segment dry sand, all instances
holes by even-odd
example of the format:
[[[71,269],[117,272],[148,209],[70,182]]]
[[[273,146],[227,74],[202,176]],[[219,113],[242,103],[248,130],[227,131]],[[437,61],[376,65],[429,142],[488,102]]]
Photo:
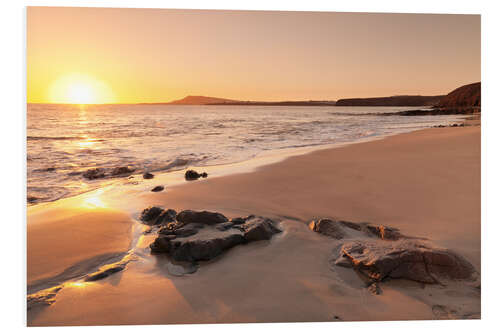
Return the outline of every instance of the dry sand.
[[[134,257],[125,270],[101,281],[90,283],[67,283],[57,295],[54,304],[28,311],[28,325],[154,324],[185,323],[305,321],[422,319],[466,317],[478,317],[480,313],[480,289],[459,283],[431,286],[402,280],[383,283],[383,295],[371,295],[353,270],[339,267],[331,269],[327,263],[334,246],[330,238],[309,231],[305,223],[315,217],[334,217],[354,221],[366,221],[397,227],[405,234],[426,237],[438,245],[450,248],[463,255],[479,270],[480,266],[480,126],[452,128],[434,128],[340,148],[322,150],[286,159],[282,162],[261,167],[254,172],[207,179],[167,188],[165,192],[155,193],[128,186],[111,191],[100,198],[105,207],[70,211],[83,198],[77,197],[30,208],[28,212],[28,284],[52,277],[78,262],[90,259],[94,264],[103,261],[102,254],[132,251]],[[179,277],[167,273],[165,259],[149,255],[148,246],[154,235],[140,236],[136,245],[130,227],[137,224],[133,219],[146,205],[160,205],[166,208],[219,211],[230,217],[252,214],[281,218],[284,232],[271,240],[236,247],[213,262],[203,263],[196,273]],[[69,209],[65,217],[57,209]]]

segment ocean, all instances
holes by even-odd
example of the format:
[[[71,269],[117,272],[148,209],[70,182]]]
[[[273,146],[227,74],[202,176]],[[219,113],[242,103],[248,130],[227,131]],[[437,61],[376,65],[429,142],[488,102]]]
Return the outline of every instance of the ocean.
[[[50,104],[27,104],[27,195],[31,204],[56,200],[97,188],[110,179],[87,180],[81,174],[88,169],[98,167],[110,170],[115,167],[128,166],[137,170],[133,173],[154,172],[164,172],[193,167],[228,164],[248,160],[265,153],[291,149],[363,141],[458,121],[461,116],[419,116],[377,115],[377,113],[389,113],[406,110],[421,109],[417,107],[371,107],[225,106],[193,106],[138,104],[95,105],[89,106]]]

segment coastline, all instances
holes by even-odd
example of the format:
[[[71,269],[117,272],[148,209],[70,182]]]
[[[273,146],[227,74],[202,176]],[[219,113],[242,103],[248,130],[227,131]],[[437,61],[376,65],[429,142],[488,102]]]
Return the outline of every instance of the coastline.
[[[325,263],[327,253],[332,250],[328,241],[308,230],[305,224],[313,218],[332,217],[355,221],[367,221],[396,227],[408,234],[426,238],[461,253],[480,271],[480,126],[458,128],[432,128],[339,147],[317,149],[300,155],[276,158],[272,163],[243,163],[227,173],[226,166],[202,167],[196,169],[208,170],[209,179],[178,183],[174,180],[182,176],[181,172],[155,175],[153,180],[126,179],[103,189],[56,201],[28,207],[28,250],[32,239],[71,239],[71,235],[63,232],[73,227],[67,224],[75,215],[91,214],[90,219],[96,223],[81,226],[80,231],[88,234],[94,241],[88,242],[76,237],[70,245],[73,255],[85,253],[84,257],[72,257],[71,252],[44,246],[45,252],[30,254],[34,261],[28,265],[28,282],[55,275],[65,270],[71,262],[91,261],[103,254],[130,251],[133,237],[131,230],[140,211],[151,204],[168,208],[218,211],[229,217],[257,214],[281,219],[285,232],[275,240],[237,247],[191,276],[175,277],[166,272],[160,260],[148,254],[149,236],[140,236],[135,247],[137,260],[130,263],[126,270],[101,281],[78,287],[63,288],[55,297],[55,303],[28,313],[28,325],[35,326],[70,324],[111,324],[233,322],[328,321],[335,312],[344,320],[433,319],[435,315],[428,299],[422,300],[421,287],[399,281],[393,282],[382,296],[364,295],[354,273],[331,271]],[[243,293],[217,280],[221,272],[241,281],[245,285],[254,285],[255,296],[246,292],[243,304],[237,305],[231,295]],[[30,273],[30,266],[40,265],[38,259],[56,254],[67,260],[57,260],[59,267],[46,268],[46,272]],[[451,306],[458,300],[466,302],[459,294],[462,286],[456,285],[454,298],[433,287],[426,287],[439,296],[439,302]],[[480,296],[475,295],[464,307],[480,314]],[[271,297],[277,297],[282,305],[270,314],[256,305],[269,301],[269,306],[279,306]],[[148,305],[130,318],[123,318],[120,313],[141,305]],[[148,190],[158,183],[166,184],[166,190],[155,194]],[[288,274],[280,288],[273,279]],[[54,226],[49,231],[35,227],[40,224]],[[203,296],[199,294],[209,286],[214,289]],[[216,309],[207,309],[212,303],[210,297],[216,300]],[[114,237],[120,239],[116,245],[107,241]],[[381,306],[389,313],[383,314],[376,306]],[[117,306],[107,305],[106,296]],[[64,209],[72,211],[67,215],[60,215]],[[294,304],[301,298],[305,305]],[[93,247],[89,252],[83,245]],[[359,304],[361,294],[365,301]],[[75,212],[74,206],[83,207]]]

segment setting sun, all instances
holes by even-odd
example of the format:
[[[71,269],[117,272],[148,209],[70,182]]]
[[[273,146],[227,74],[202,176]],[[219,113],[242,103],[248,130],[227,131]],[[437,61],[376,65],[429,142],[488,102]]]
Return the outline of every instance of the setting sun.
[[[51,85],[49,99],[54,103],[86,104],[114,103],[114,96],[110,88],[103,82],[97,80],[89,76],[81,74],[69,74],[58,79]]]

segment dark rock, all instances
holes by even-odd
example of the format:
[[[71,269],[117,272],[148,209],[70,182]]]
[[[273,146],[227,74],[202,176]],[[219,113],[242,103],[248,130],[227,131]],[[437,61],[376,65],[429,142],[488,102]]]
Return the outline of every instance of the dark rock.
[[[185,172],[185,179],[188,180],[196,180],[200,178],[200,177],[205,178],[209,175],[205,172],[201,173],[198,173],[197,171],[190,169]]]
[[[224,215],[215,212],[201,211],[184,210],[177,214],[176,220],[184,224],[195,223],[199,223],[203,224],[210,225],[227,222],[228,220]]]
[[[243,224],[239,226],[243,227],[245,240],[249,242],[251,241],[266,240],[271,239],[274,234],[282,232],[277,228],[272,220],[265,218],[256,216],[249,219]]]
[[[239,230],[234,228],[233,222],[229,222],[223,215],[218,213],[204,212],[182,211],[177,216],[177,222],[172,222],[161,228],[158,233],[158,236],[150,246],[152,253],[168,253],[172,259],[179,261],[186,261],[193,262],[201,260],[209,260],[219,255],[225,251],[239,244],[258,240],[269,239],[276,233],[282,231],[274,225],[274,221],[266,218],[252,216],[249,218],[242,218],[243,222],[238,225]]]
[[[164,186],[159,185],[155,187],[150,191],[155,192],[159,192],[164,190]]]
[[[27,199],[28,202],[32,203],[37,201],[38,200],[40,199],[34,196],[28,196]]]
[[[224,231],[232,227],[233,227],[233,223],[231,222],[226,222],[222,223],[215,225],[215,228],[221,231]]]
[[[164,210],[158,217],[157,220],[157,224],[162,224],[170,222],[174,222],[177,214],[175,210],[171,209],[166,209],[168,210]]]
[[[146,179],[153,179],[154,177],[155,176],[151,173],[147,172],[143,174],[143,178]]]
[[[130,168],[127,166],[125,167],[116,167],[111,171],[111,175],[114,176],[120,176],[127,175],[135,171],[135,169],[134,168]]]
[[[83,177],[90,180],[101,178],[104,178],[106,175],[105,170],[101,168],[95,168],[87,170],[83,173]]]
[[[336,239],[340,239],[344,238],[346,234],[343,229],[343,225],[339,221],[335,221],[330,219],[322,219],[318,220],[314,220],[310,222],[309,227],[311,230]]]
[[[163,211],[164,210],[158,207],[148,207],[142,211],[140,218],[145,224],[152,225],[156,224],[157,219]]]
[[[199,229],[190,225],[187,225],[187,226],[176,229],[173,230],[174,235],[175,235],[178,237],[186,237],[191,236],[197,233]]]
[[[242,217],[238,217],[231,219],[231,221],[234,225],[238,225],[242,224],[246,222],[246,219],[247,221],[249,217],[246,218]]]
[[[463,258],[449,250],[434,248],[421,242],[405,240],[393,242],[369,241],[365,242],[355,241],[345,243],[341,246],[339,257],[344,257],[343,259],[337,258],[336,264],[344,266],[346,259],[350,261],[353,267],[357,269],[364,275],[374,282],[380,281],[386,278],[402,278],[419,282],[428,283],[438,283],[438,278],[459,279],[470,279],[474,277],[476,273],[472,265]]]
[[[190,261],[209,260],[219,255],[225,251],[235,246],[244,242],[244,237],[240,232],[228,230],[230,231],[218,232],[217,236],[213,235],[197,238],[197,235],[192,238],[190,237],[172,240],[170,247],[169,252],[173,259],[180,261]]]

